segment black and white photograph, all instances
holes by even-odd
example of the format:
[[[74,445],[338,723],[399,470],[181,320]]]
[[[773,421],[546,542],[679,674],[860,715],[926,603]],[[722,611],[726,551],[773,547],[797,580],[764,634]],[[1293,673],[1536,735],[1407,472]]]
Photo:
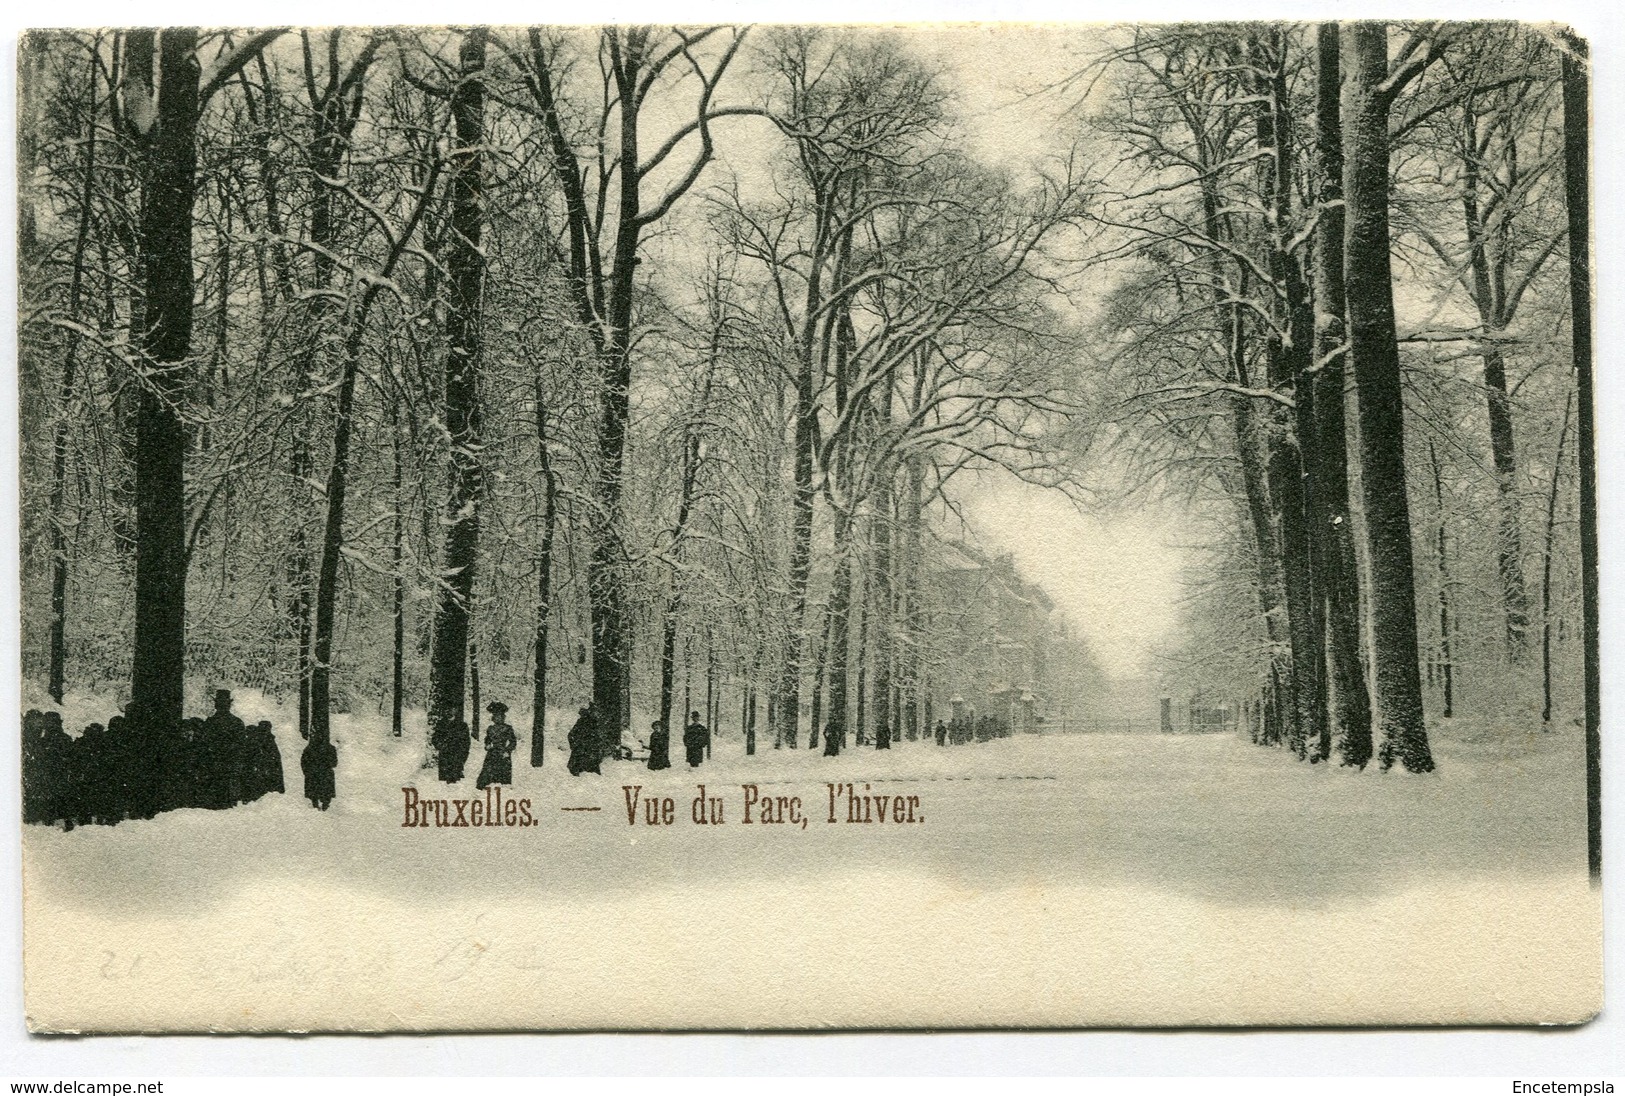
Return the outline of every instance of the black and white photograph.
[[[1448,21],[640,25],[152,26],[24,30],[17,44],[17,328],[23,969],[27,1026],[35,1033],[906,1030],[1586,1024],[1603,1006],[1602,837],[1590,46],[1566,24]]]

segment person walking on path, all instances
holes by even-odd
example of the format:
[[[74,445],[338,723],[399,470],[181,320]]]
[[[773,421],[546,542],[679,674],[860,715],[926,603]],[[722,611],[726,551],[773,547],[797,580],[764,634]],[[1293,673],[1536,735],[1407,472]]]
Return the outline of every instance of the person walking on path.
[[[596,721],[591,704],[579,710],[578,718],[567,737],[569,752],[568,770],[572,776],[585,772],[600,773],[602,756]]]
[[[698,711],[691,711],[689,724],[685,727],[683,739],[687,761],[691,768],[700,765],[709,751],[711,736],[708,728],[700,722]]]
[[[507,706],[499,701],[492,701],[487,708],[492,720],[485,732],[485,757],[475,786],[482,790],[493,784],[508,785],[512,783],[512,755],[517,745],[517,734],[506,721]]]

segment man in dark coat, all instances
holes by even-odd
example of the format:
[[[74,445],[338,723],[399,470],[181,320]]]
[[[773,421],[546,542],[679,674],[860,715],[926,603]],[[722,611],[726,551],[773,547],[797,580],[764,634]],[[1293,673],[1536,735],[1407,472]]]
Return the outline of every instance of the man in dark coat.
[[[301,753],[301,766],[304,777],[304,794],[317,809],[325,811],[329,806],[336,792],[335,772],[337,761],[337,750],[330,741],[312,738]]]
[[[457,783],[463,778],[465,765],[470,751],[470,735],[466,722],[455,720],[438,725],[431,735],[431,744],[435,751],[440,781],[447,783]]]
[[[567,736],[569,748],[568,770],[572,776],[584,772],[600,773],[602,750],[595,717],[591,705],[579,709],[578,719]]]
[[[492,701],[487,708],[492,720],[485,732],[485,758],[475,785],[482,790],[493,784],[508,785],[512,783],[512,755],[517,745],[517,736],[512,727],[506,723],[507,706],[499,701]]]
[[[934,731],[935,739],[937,745],[942,746],[946,744],[947,738],[947,727],[940,718],[936,723]]]
[[[197,757],[196,805],[217,809],[230,807],[254,797],[246,793],[249,782],[246,726],[232,711],[232,693],[225,689],[217,689],[214,698],[215,712],[203,721],[194,738]]]
[[[687,762],[691,767],[697,767],[704,759],[710,745],[710,733],[707,727],[699,721],[699,711],[692,711],[690,715],[690,722],[685,728],[683,738]]]
[[[649,755],[647,766],[650,770],[662,770],[670,767],[670,734],[664,722],[658,721],[651,724],[651,733],[649,741]]]

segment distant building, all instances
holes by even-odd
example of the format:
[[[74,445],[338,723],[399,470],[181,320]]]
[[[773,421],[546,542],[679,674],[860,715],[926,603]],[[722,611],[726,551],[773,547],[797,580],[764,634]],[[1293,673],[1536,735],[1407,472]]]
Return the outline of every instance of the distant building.
[[[929,578],[927,674],[931,707],[941,718],[995,716],[1015,731],[1042,730],[1054,698],[1055,685],[1050,674],[1053,602],[1042,588],[1021,578],[1009,554],[990,557],[965,544],[946,546]]]

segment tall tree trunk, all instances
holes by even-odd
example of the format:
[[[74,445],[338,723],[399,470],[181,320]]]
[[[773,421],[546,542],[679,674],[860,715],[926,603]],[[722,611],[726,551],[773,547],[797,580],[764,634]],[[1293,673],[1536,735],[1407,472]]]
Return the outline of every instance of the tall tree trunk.
[[[535,663],[533,679],[533,722],[529,763],[535,768],[544,765],[549,638],[552,596],[552,562],[557,521],[557,478],[552,465],[547,433],[547,409],[539,370],[535,380],[535,403],[537,418],[538,461],[544,496],[537,562],[538,582],[535,639]]]
[[[753,682],[754,675],[752,681],[746,682],[746,709],[744,713],[745,751],[747,755],[754,755],[756,747],[757,690]]]
[[[1441,467],[1431,439],[1427,445],[1437,510],[1437,520],[1435,540],[1438,587],[1439,649],[1439,668],[1443,693],[1443,718],[1452,718],[1454,714],[1454,668],[1451,635],[1452,626],[1450,592],[1451,579],[1448,564],[1448,542]]]
[[[1589,106],[1589,50],[1584,40],[1565,34],[1562,53],[1565,189],[1567,207],[1572,351],[1576,374],[1578,402],[1578,456],[1580,479],[1580,530],[1585,698],[1589,870],[1594,884],[1600,880],[1602,860],[1600,770],[1600,683],[1595,421],[1594,416],[1589,186],[1590,135]]]
[[[1269,212],[1268,263],[1276,289],[1272,302],[1276,314],[1265,341],[1269,384],[1274,391],[1291,390],[1295,396],[1295,416],[1277,405],[1271,405],[1268,441],[1270,495],[1279,532],[1292,684],[1288,745],[1301,758],[1320,751],[1325,725],[1323,626],[1316,601],[1316,575],[1318,556],[1308,519],[1316,486],[1312,476],[1313,391],[1305,376],[1312,365],[1312,318],[1298,260],[1290,252],[1294,150],[1291,142],[1283,43],[1278,30],[1267,30],[1260,54],[1263,100],[1258,110],[1257,132],[1260,149],[1268,152],[1259,169],[1261,205]]]
[[[663,610],[662,628],[661,679],[659,721],[669,729],[675,669],[675,651],[678,616],[681,599],[678,585],[681,551],[690,516],[700,463],[700,438],[691,429],[685,438],[678,510],[673,531],[672,551],[673,556],[672,591]],[[682,716],[686,723],[686,710]]]
[[[296,514],[293,519],[295,526],[287,563],[289,581],[292,588],[288,611],[288,624],[296,646],[295,667],[298,684],[298,729],[302,740],[309,738],[310,714],[312,571],[309,539],[303,514]],[[313,473],[307,426],[301,420],[304,416],[296,411],[293,427],[294,437],[290,459],[290,478],[295,485],[306,484]],[[297,488],[303,502],[303,487]]]
[[[794,417],[794,456],[790,561],[790,619],[784,658],[777,690],[782,708],[778,723],[780,732],[792,748],[798,746],[801,675],[805,641],[807,589],[810,575],[811,543],[815,491],[814,476],[814,451],[817,409],[813,374],[815,358],[811,351],[810,331],[806,337],[796,382],[796,403]],[[809,302],[816,299],[816,283],[808,290]],[[809,314],[803,323],[810,328],[814,320]]]
[[[868,694],[867,687],[869,656],[869,637],[873,625],[870,604],[873,598],[874,581],[872,575],[865,575],[862,597],[858,599],[858,617],[855,628],[857,645],[855,657],[856,673],[854,725],[855,732],[854,743],[859,746],[868,745]]]
[[[1240,395],[1231,398],[1233,424],[1247,510],[1253,534],[1260,606],[1270,650],[1265,727],[1261,740],[1265,745],[1278,745],[1285,736],[1284,722],[1293,705],[1289,661],[1282,656],[1289,646],[1280,547],[1272,512],[1265,447],[1251,397]],[[1230,308],[1229,338],[1232,378],[1242,387],[1249,386],[1241,305]]]
[[[874,514],[874,555],[872,573],[874,577],[873,607],[872,611],[874,643],[874,738],[876,750],[885,750],[891,747],[894,724],[892,714],[893,673],[894,585],[893,580],[894,554],[893,549],[894,531],[891,481],[887,474],[879,493]]]
[[[715,734],[720,732],[719,720],[720,704],[717,687],[716,674],[717,666],[713,634],[708,626],[706,632],[706,688],[705,721]]]
[[[400,738],[403,734],[405,624],[405,591],[404,558],[405,525],[403,511],[403,445],[396,400],[391,400],[390,419],[392,443],[393,504],[391,553],[392,575],[392,620],[393,626],[391,712],[392,737]]]
[[[333,428],[333,452],[326,483],[326,509],[316,582],[310,656],[308,737],[313,743],[330,741],[330,687],[339,563],[343,546],[349,458],[354,425],[354,402],[367,315],[378,291],[378,282],[371,282],[363,291],[347,319],[350,328],[343,346]],[[393,268],[393,255],[380,276],[388,278]]]
[[[1563,418],[1557,444],[1547,502],[1542,579],[1542,673],[1543,697],[1542,720],[1548,730],[1553,714],[1551,609],[1552,605],[1552,567],[1559,488],[1571,415],[1572,400],[1566,398]]]
[[[309,722],[306,735],[314,745],[330,742],[330,686],[339,561],[343,545],[349,456],[354,424],[354,401],[368,314],[384,280],[391,276],[402,249],[397,245],[386,260],[379,281],[368,282],[358,295],[352,294],[345,318],[348,327],[338,364],[340,375],[334,410],[333,449],[326,485],[326,511],[316,582],[308,668]],[[312,106],[319,112],[313,155],[320,175],[337,177],[356,115],[341,97],[332,95]],[[317,200],[313,204],[311,238],[323,242],[324,251],[336,237],[330,188],[318,182]],[[329,287],[333,277],[333,260],[322,255],[317,266],[318,285]],[[313,312],[313,327],[325,322],[326,308]],[[414,227],[424,205],[420,200],[410,224]],[[325,776],[317,776],[317,785],[325,783]]]
[[[142,187],[139,250],[145,313],[140,345],[147,374],[140,388],[135,425],[136,545],[131,715],[138,724],[167,732],[178,727],[182,714],[185,662],[186,507],[184,474],[187,434],[180,416],[191,386],[187,365],[193,322],[192,243],[200,69],[196,54],[196,28],[165,28],[160,35],[149,29],[130,32],[127,60],[137,94],[151,95],[154,36],[157,40],[157,100],[150,127],[140,135]]]
[[[309,738],[309,655],[311,591],[311,562],[304,509],[306,485],[311,475],[308,413],[304,406],[310,385],[308,360],[299,354],[291,356],[288,382],[296,401],[290,413],[291,442],[287,477],[295,494],[292,532],[282,566],[289,593],[285,604],[284,639],[294,643],[294,676],[297,683],[297,726],[301,739]],[[273,151],[272,136],[281,132],[278,101],[267,66],[262,56],[257,57],[262,95],[256,96],[252,82],[241,81],[250,116],[257,121],[254,142],[265,209],[265,230],[269,238],[261,253],[268,256],[271,278],[260,277],[262,344],[268,353],[279,321],[278,307],[295,298],[292,264],[284,242],[285,226],[281,206],[281,158]],[[311,300],[310,309],[327,305],[320,296]]]
[[[1497,552],[1508,659],[1513,666],[1522,663],[1526,657],[1528,642],[1528,598],[1522,559],[1521,523],[1513,426],[1503,352],[1493,347],[1483,353],[1483,375],[1487,396],[1492,458],[1496,478],[1497,496]]]
[[[923,457],[915,456],[908,463],[908,480],[903,509],[903,536],[904,548],[900,562],[904,572],[903,591],[903,614],[905,629],[902,663],[902,675],[905,694],[902,717],[903,733],[908,740],[918,740],[922,731],[920,716],[922,648],[924,631],[921,581],[924,565],[922,554]],[[929,725],[923,729],[929,735]]]
[[[1516,453],[1504,354],[1498,342],[1510,317],[1501,291],[1506,283],[1506,248],[1491,249],[1487,237],[1494,230],[1487,226],[1479,205],[1478,120],[1470,104],[1464,108],[1465,138],[1461,197],[1468,248],[1468,259],[1473,291],[1486,341],[1482,359],[1492,459],[1496,477],[1498,514],[1497,527],[1497,550],[1508,661],[1516,666],[1523,661],[1527,647],[1528,613],[1526,584],[1522,564],[1519,501],[1516,486]]]
[[[1345,81],[1344,109],[1346,230],[1345,269],[1351,356],[1358,394],[1363,492],[1371,573],[1370,596],[1374,671],[1374,705],[1379,740],[1378,759],[1385,770],[1398,760],[1409,772],[1427,772],[1434,767],[1425,727],[1419,667],[1413,557],[1404,450],[1403,400],[1393,304],[1388,213],[1389,167],[1389,81],[1386,24],[1360,21],[1346,26],[1344,44],[1351,63]]]
[[[477,643],[471,638],[468,645],[468,672],[470,696],[470,708],[469,719],[470,737],[476,741],[480,740],[482,727],[481,718],[481,692]]]
[[[638,121],[643,92],[638,88],[646,33],[635,29],[627,32],[624,42],[613,38],[614,77],[620,97],[618,214],[609,289],[607,328],[601,359],[600,411],[597,434],[596,504],[590,515],[593,546],[588,577],[593,640],[593,696],[599,731],[607,750],[621,742],[629,719],[632,624],[627,605],[620,533],[631,380],[630,334],[635,270],[641,225],[640,162]]]
[[[1360,646],[1358,571],[1350,513],[1346,410],[1346,350],[1344,259],[1343,159],[1340,108],[1340,33],[1337,24],[1328,22],[1317,26],[1317,219],[1315,229],[1315,299],[1317,372],[1313,382],[1316,490],[1314,494],[1314,520],[1320,538],[1325,580],[1321,589],[1339,755],[1343,765],[1363,768],[1372,755],[1370,704]]]
[[[846,510],[836,509],[834,519],[836,561],[833,574],[829,615],[830,641],[827,655],[829,667],[829,716],[824,731],[824,756],[837,756],[844,747],[849,703],[848,688],[848,663],[850,647],[850,622],[852,595],[852,567],[847,542],[850,536],[851,521]]]
[[[1285,669],[1282,654],[1288,643],[1280,542],[1272,514],[1265,440],[1251,396],[1237,395],[1231,399],[1232,423],[1250,528],[1253,534],[1260,609],[1270,649],[1270,663],[1266,687],[1270,697],[1261,743],[1276,745],[1283,739],[1280,695],[1290,691],[1290,675]],[[1225,317],[1226,352],[1231,379],[1242,388],[1251,387],[1246,348],[1246,328],[1243,307],[1239,301],[1226,304],[1224,298],[1228,284],[1217,255],[1209,256],[1215,295],[1214,305]],[[1214,241],[1224,240],[1226,235],[1215,176],[1205,176],[1201,188],[1205,234]],[[1237,271],[1238,284],[1231,290],[1238,299],[1248,291],[1245,269]]]
[[[827,604],[820,612],[819,645],[816,652],[810,711],[808,749],[815,749],[819,747],[822,723],[824,686],[828,662],[828,651],[830,643],[831,615]]]
[[[71,445],[71,405],[77,382],[79,338],[76,332],[68,331],[58,395],[57,418],[53,434],[50,500],[52,568],[48,682],[49,695],[60,705],[65,692],[68,561],[65,511],[68,455]],[[86,108],[86,134],[82,144],[82,185],[76,226],[67,305],[68,317],[79,322],[83,293],[85,253],[89,237],[95,178],[97,75],[96,64],[87,65],[89,77]]]
[[[331,654],[332,604],[336,581],[336,555],[326,585],[328,604],[325,631],[320,605],[323,595],[323,565],[342,543],[343,490],[336,500],[330,491],[335,474],[342,482],[348,455],[350,406],[354,393],[353,358],[348,356],[337,365],[350,382],[341,381],[335,416],[333,462],[330,467],[327,518],[316,575],[312,576],[310,548],[303,521],[296,525],[294,554],[295,580],[294,615],[299,647],[301,737],[310,738],[319,720],[321,741],[327,740],[329,689],[327,656],[317,654],[319,648]],[[343,115],[344,103],[331,81],[323,93],[313,95],[309,105],[315,121],[310,150],[313,173],[317,178],[310,204],[309,239],[312,245],[313,279],[317,292],[308,297],[308,349],[298,381],[303,392],[321,391],[328,383],[322,357],[334,308],[337,228],[333,189],[319,180],[339,177],[349,130]],[[292,462],[298,482],[307,482],[315,476],[308,415],[301,415],[296,422]],[[304,46],[310,52],[311,31],[302,31]]]
[[[429,721],[432,732],[465,721],[465,689],[473,587],[479,547],[479,509],[483,488],[478,380],[482,366],[481,306],[485,264],[481,243],[483,219],[484,70],[488,29],[476,26],[464,32],[459,54],[460,76],[450,98],[457,145],[452,157],[451,233],[446,264],[450,282],[444,388],[445,420],[450,442],[451,481],[444,555],[430,662]]]

